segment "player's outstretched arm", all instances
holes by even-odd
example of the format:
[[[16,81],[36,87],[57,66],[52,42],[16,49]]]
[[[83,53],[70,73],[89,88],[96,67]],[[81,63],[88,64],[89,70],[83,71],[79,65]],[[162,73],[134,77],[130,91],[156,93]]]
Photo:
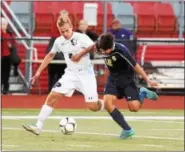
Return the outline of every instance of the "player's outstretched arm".
[[[134,68],[135,71],[142,76],[143,79],[152,87],[157,87],[158,85],[158,83],[151,81],[148,77],[146,73],[141,66],[137,63],[136,64]]]
[[[31,84],[34,84],[35,82],[39,77],[42,71],[44,70],[54,57],[55,55],[55,53],[48,53],[45,57],[43,61],[39,67],[36,73],[32,78],[31,80]]]
[[[92,45],[87,48],[72,56],[71,60],[74,62],[78,62],[81,58],[81,57],[94,50],[94,45]]]

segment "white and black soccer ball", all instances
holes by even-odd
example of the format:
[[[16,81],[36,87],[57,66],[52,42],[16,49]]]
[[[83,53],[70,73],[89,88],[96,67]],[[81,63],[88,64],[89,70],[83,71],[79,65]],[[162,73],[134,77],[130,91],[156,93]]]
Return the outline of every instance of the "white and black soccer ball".
[[[62,133],[66,135],[70,135],[74,134],[77,128],[77,124],[75,120],[76,119],[74,119],[71,117],[66,117],[62,119],[61,120],[59,123],[59,127]]]

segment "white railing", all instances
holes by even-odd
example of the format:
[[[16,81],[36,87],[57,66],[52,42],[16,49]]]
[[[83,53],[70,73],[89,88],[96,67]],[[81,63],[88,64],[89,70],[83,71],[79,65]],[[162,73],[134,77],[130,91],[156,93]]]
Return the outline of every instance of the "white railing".
[[[147,47],[150,45],[177,45],[181,44],[184,45],[184,38],[181,39],[177,38],[140,38],[137,40],[140,45],[143,45],[143,48],[141,52],[141,57],[140,61],[142,66],[144,65],[145,59],[145,55],[147,51]],[[33,60],[24,60],[24,62],[38,63],[42,63],[43,59],[38,59],[37,51],[35,47],[35,59]],[[104,64],[104,60],[102,59],[96,59],[91,61],[93,62],[91,63],[96,64]],[[54,60],[52,61],[50,62],[52,63],[59,64],[63,64],[66,62],[63,60]],[[33,40],[36,39],[40,41],[41,40],[45,40],[43,41],[49,40],[49,37],[43,37],[45,38],[39,37],[33,37]],[[150,42],[145,42],[147,41],[152,41]],[[173,42],[176,41],[176,43]],[[152,42],[153,41],[155,42]],[[181,42],[178,42],[179,41]]]
[[[140,45],[144,45],[141,52],[141,57],[140,61],[142,66],[144,65],[145,59],[145,55],[147,51],[147,47],[150,45],[177,45],[181,44],[184,45],[184,38],[141,38],[139,39],[138,40],[138,41]],[[146,41],[152,41],[147,43],[146,42]],[[176,43],[171,43],[175,41],[176,41]],[[157,41],[161,41],[162,42],[157,42]],[[152,42],[153,41],[155,42]]]
[[[8,22],[8,23],[16,35],[17,37],[21,39],[21,41],[20,41],[26,49],[26,50],[31,51],[33,51],[33,56],[31,52],[30,60],[34,59],[34,57],[36,61],[38,58],[37,49],[33,47],[29,47],[28,44],[27,44],[25,39],[24,38],[23,40],[21,35],[15,26],[12,21],[9,17],[5,12],[4,9],[1,9],[2,14]],[[30,36],[24,28],[23,26],[17,18],[13,12],[9,7],[7,3],[5,1],[1,2],[3,3],[5,7],[13,18],[25,35],[27,39],[30,39]],[[29,79],[27,82],[26,79],[22,76],[24,75],[20,72],[19,72],[21,77],[25,83],[26,87],[29,87]],[[29,72],[31,72],[30,70]]]
[[[17,36],[18,38],[22,38],[21,34],[19,32],[14,25],[8,16],[4,11],[2,8],[1,12],[2,10],[2,14],[8,22],[8,23],[11,27]],[[22,39],[21,41],[24,47],[28,50],[34,51],[33,52],[35,59],[39,59],[38,58],[37,48],[33,48],[35,47],[31,48],[29,47],[25,40]]]
[[[17,24],[23,32],[24,33],[26,37],[30,38],[30,36],[23,26],[19,20],[10,8],[7,3],[8,2],[2,1],[2,3],[3,3],[5,7],[8,11],[14,20],[15,20]]]
[[[141,55],[141,66],[145,65],[144,64],[146,51],[147,49],[147,47],[149,45],[145,44],[144,44]]]
[[[22,38],[21,34],[19,32],[14,25],[8,16],[2,8],[1,12],[2,10],[2,14],[8,22],[8,23],[11,27],[17,36],[18,38]],[[21,40],[21,41],[26,49],[29,49],[29,47],[25,41],[26,40]]]

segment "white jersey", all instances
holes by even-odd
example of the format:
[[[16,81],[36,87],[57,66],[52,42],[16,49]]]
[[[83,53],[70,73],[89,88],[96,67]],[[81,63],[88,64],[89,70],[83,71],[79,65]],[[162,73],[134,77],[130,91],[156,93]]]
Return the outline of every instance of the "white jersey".
[[[85,34],[79,33],[74,31],[72,37],[68,40],[67,40],[62,36],[58,37],[55,41],[53,46],[51,50],[51,54],[52,53],[62,52],[64,55],[65,61],[67,65],[67,68],[74,68],[85,67],[91,65],[91,63],[90,59],[89,54],[83,56],[79,61],[80,62],[74,62],[70,59],[72,55],[73,55],[92,45],[95,43]]]
[[[81,58],[79,62],[72,62],[70,58],[73,55],[94,44],[92,40],[86,35],[81,33],[73,32],[73,33],[72,37],[68,40],[66,40],[63,36],[59,37],[55,40],[55,42],[51,51],[51,53],[62,52],[64,55],[65,60],[67,65],[67,67],[64,74],[53,87],[52,91],[64,94],[66,96],[71,97],[73,94],[76,89],[82,93],[83,93],[86,102],[98,102],[97,84],[95,75],[93,67],[90,60],[89,54],[85,55]]]

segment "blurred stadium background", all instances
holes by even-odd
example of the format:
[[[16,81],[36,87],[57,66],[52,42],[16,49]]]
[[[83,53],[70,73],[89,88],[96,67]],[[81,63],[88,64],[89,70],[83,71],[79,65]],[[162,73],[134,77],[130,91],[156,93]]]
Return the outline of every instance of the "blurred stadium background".
[[[22,59],[18,72],[18,77],[14,76],[12,70],[10,81],[10,94],[2,97],[3,116],[22,115],[22,116],[31,115],[37,115],[38,111],[44,101],[43,101],[48,92],[48,73],[47,69],[43,72],[37,85],[31,87],[29,83],[32,76],[33,76],[45,55],[45,51],[52,33],[52,25],[59,13],[63,9],[68,10],[74,26],[74,30],[76,30],[79,22],[85,16],[84,11],[86,4],[96,4],[97,8],[97,25],[88,27],[99,34],[105,32],[111,27],[113,18],[118,18],[123,26],[129,29],[137,35],[137,44],[136,59],[145,69],[148,73],[150,78],[162,84],[162,88],[156,91],[162,95],[157,107],[155,103],[149,102],[145,109],[167,109],[167,111],[146,111],[146,113],[140,113],[140,115],[146,116],[150,115],[155,116],[176,116],[183,117],[181,121],[175,122],[175,120],[171,121],[174,126],[168,127],[164,122],[146,123],[144,128],[137,122],[133,123],[138,129],[138,134],[144,132],[148,128],[152,127],[160,129],[160,126],[166,126],[162,134],[159,130],[152,135],[158,134],[159,138],[149,140],[145,139],[139,144],[145,144],[145,148],[136,146],[140,142],[135,140],[136,147],[134,148],[131,141],[127,141],[125,145],[118,142],[118,147],[110,147],[106,149],[106,143],[117,145],[117,141],[112,143],[110,138],[89,137],[85,138],[81,137],[82,135],[73,138],[73,140],[86,142],[92,138],[94,139],[90,145],[97,141],[106,140],[105,145],[100,148],[94,148],[94,150],[124,150],[123,146],[127,148],[125,150],[183,150],[184,146],[183,140],[184,136],[183,126],[184,115],[183,111],[184,107],[184,40],[185,33],[184,26],[184,0],[126,0],[128,1],[120,0],[78,1],[76,0],[67,1],[63,0],[59,1],[11,1],[1,1],[1,15],[7,19],[16,37],[17,46],[19,55]],[[17,140],[22,133],[22,129],[16,132],[10,132],[11,128],[2,131],[3,138],[4,150],[28,150],[34,148],[37,150],[54,150],[50,147],[44,147],[45,144],[43,139],[46,139],[48,134],[53,142],[53,138],[59,141],[59,135],[54,136],[48,133],[44,135],[42,141],[24,133],[25,142]],[[83,100],[77,96],[71,99],[62,102],[63,106],[58,105],[58,108],[69,109],[73,109],[68,111],[58,111],[53,115],[97,115],[84,111],[76,111],[75,107],[81,109],[85,108],[85,104],[80,103],[71,100]],[[102,60],[97,56],[93,61],[97,76],[98,88],[99,93],[102,93],[107,75],[106,68]],[[20,127],[21,118],[16,121],[3,119],[3,127]],[[70,148],[63,144],[71,142],[70,137],[62,137],[67,141],[62,144],[65,150],[93,150],[92,147]],[[48,121],[49,130],[54,127],[55,119]],[[78,122],[83,126],[80,131],[94,131],[83,127],[85,122]],[[151,147],[153,143],[159,144],[159,140],[164,147]],[[22,147],[7,147],[6,144],[14,145],[22,143]],[[137,77],[138,85],[142,85],[149,87]],[[126,108],[126,103],[118,103],[118,107]],[[60,150],[61,142],[58,141],[56,150]],[[109,124],[103,127],[106,131],[111,133],[110,128],[106,128]],[[105,124],[95,121],[94,124],[103,126]],[[179,126],[183,132],[175,131]],[[170,134],[174,137],[183,137],[175,139],[170,138]],[[126,112],[126,115],[137,116],[131,114]],[[31,146],[30,141],[37,145]],[[175,132],[169,133],[170,128]],[[27,96],[18,96],[23,93]],[[28,108],[26,109],[15,109],[17,108]],[[38,143],[40,148],[36,149]],[[35,108],[38,110],[33,110],[30,108]],[[119,130],[112,124],[111,126]],[[149,135],[149,131],[144,133]],[[162,137],[167,138],[162,141]],[[65,102],[69,105],[64,106]],[[146,144],[150,145],[147,148]],[[62,60],[59,64],[62,64]]]
[[[58,1],[31,1],[27,2],[17,1],[2,1],[2,16],[8,19],[9,23],[15,34],[17,39],[18,52],[23,61],[19,67],[19,78],[15,78],[12,76],[10,80],[10,92],[33,92],[37,93],[39,91],[46,94],[48,86],[47,68],[43,73],[40,79],[40,85],[35,87],[29,88],[29,81],[31,77],[35,72],[39,64],[39,60],[44,58],[47,45],[51,36],[53,22],[56,20],[60,11],[64,9],[68,10],[74,26],[74,30],[76,30],[79,22],[85,16],[84,14],[85,4],[97,4],[97,25],[88,27],[99,34],[106,31],[111,27],[113,18],[115,17],[119,19],[125,28],[129,29],[136,34],[138,47],[136,53],[136,59],[143,67],[150,70],[149,74],[150,78],[160,82],[167,93],[173,93],[178,94],[184,92],[184,1],[180,0],[174,1],[144,1],[137,1],[133,0],[125,2],[123,1],[113,1],[104,0],[95,2],[77,1],[68,2],[64,1],[56,2]],[[94,61],[97,74],[99,88],[99,92],[102,92],[104,85],[106,76],[105,73],[105,68],[101,61],[96,61]]]

